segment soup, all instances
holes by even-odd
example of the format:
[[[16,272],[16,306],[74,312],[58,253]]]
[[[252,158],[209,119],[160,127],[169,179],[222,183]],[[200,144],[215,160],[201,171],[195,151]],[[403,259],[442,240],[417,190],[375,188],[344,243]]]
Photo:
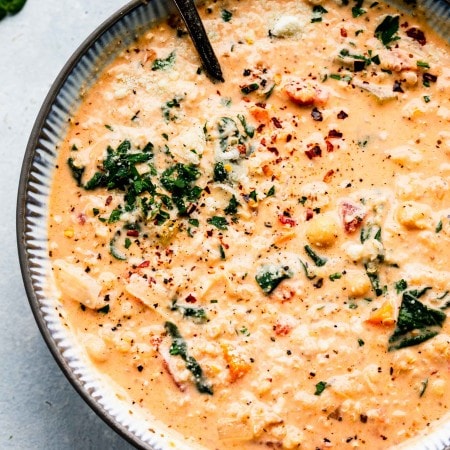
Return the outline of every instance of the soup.
[[[230,0],[202,4],[200,12],[224,71],[225,83],[214,83],[207,78],[182,24],[174,17],[149,30],[110,64],[86,93],[71,120],[60,153],[52,187],[49,223],[49,246],[54,278],[60,292],[61,314],[99,372],[126,393],[129,402],[161,420],[190,446],[212,449],[262,449],[391,448],[448,420],[450,371],[450,326],[446,316],[450,301],[450,212],[449,47],[424,21],[380,2]]]

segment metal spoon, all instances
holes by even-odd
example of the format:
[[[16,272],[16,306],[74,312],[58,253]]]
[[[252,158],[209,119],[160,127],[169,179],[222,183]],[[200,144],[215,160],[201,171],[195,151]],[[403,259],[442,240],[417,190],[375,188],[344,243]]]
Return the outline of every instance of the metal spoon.
[[[220,64],[215,54],[208,37],[193,0],[174,0],[175,3],[186,26],[192,40],[198,52],[205,69],[210,76],[214,79],[223,82],[224,80]]]

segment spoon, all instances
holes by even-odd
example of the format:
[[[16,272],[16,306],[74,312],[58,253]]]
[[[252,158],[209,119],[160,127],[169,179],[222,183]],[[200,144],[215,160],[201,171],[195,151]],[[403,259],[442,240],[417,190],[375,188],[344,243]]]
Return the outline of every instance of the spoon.
[[[198,52],[206,72],[214,79],[223,82],[224,80],[220,64],[215,54],[208,37],[193,0],[174,0],[175,5],[176,5],[185,24],[192,40]]]

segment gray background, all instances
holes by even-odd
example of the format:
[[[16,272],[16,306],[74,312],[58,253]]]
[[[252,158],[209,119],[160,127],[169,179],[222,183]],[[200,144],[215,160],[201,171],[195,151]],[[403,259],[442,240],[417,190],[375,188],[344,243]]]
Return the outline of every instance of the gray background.
[[[20,170],[27,141],[39,109],[52,83],[66,61],[84,39],[102,22],[116,10],[125,4],[127,0],[110,0],[106,1],[74,0],[70,2],[58,0],[29,0],[18,15],[5,18],[0,24],[0,231],[1,241],[0,266],[0,449],[29,450],[69,450],[88,449],[129,450],[133,448],[121,438],[97,417],[78,395],[58,368],[39,333],[27,301],[21,278],[16,248],[15,227],[15,203]]]

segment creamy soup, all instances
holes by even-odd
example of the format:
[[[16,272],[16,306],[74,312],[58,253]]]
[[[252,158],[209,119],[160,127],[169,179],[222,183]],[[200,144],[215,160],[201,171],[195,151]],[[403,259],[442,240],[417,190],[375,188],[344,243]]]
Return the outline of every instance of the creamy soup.
[[[98,370],[129,394],[129,402],[160,419],[192,445],[212,449],[304,449],[391,448],[448,420],[450,376],[450,321],[445,319],[450,303],[450,100],[449,46],[422,21],[379,2],[230,0],[204,3],[199,9],[224,71],[225,83],[213,83],[204,73],[187,34],[176,17],[153,28],[122,53],[101,74],[70,121],[53,182],[49,223],[49,249],[62,306],[60,313]]]

